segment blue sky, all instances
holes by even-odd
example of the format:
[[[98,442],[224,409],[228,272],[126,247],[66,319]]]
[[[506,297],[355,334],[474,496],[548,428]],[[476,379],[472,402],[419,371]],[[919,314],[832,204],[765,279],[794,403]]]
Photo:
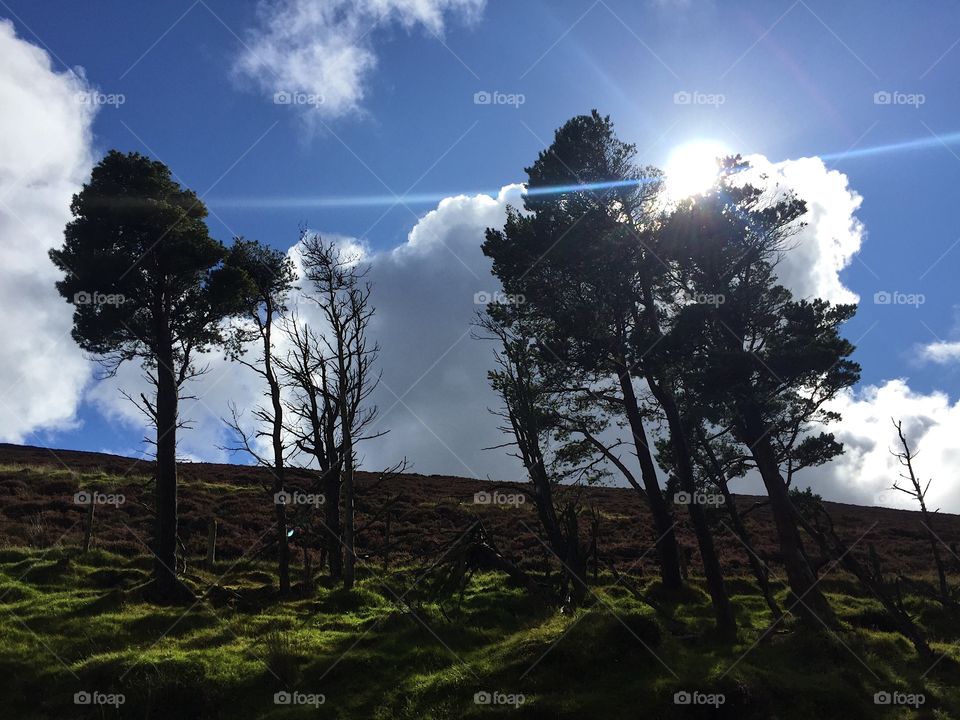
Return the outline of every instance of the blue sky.
[[[715,140],[735,152],[763,155],[772,162],[817,156],[844,175],[863,202],[854,215],[864,226],[862,247],[839,273],[842,284],[861,297],[860,311],[846,333],[857,342],[865,387],[903,378],[915,394],[946,393],[952,407],[960,393],[960,375],[951,344],[960,337],[955,276],[960,256],[960,218],[952,209],[960,172],[957,77],[960,66],[960,7],[959,3],[777,2],[573,2],[437,1],[442,27],[391,15],[355,39],[377,62],[360,76],[360,97],[344,112],[274,103],[271,91],[311,92],[239,68],[244,54],[256,49],[280,3],[190,0],[153,3],[2,0],[0,16],[11,20],[17,37],[50,53],[53,73],[82,66],[88,83],[104,94],[123,94],[123,105],[104,105],[92,119],[94,159],[109,148],[144,151],[167,163],[181,180],[206,197],[213,234],[226,241],[237,233],[287,248],[295,242],[299,224],[363,240],[374,254],[403,245],[415,224],[445,196],[496,191],[523,179],[523,171],[568,117],[596,108],[612,116],[622,138],[636,143],[643,160],[663,167],[676,147],[701,139]],[[141,431],[108,416],[84,395],[71,426],[29,428],[17,438],[30,443],[93,449],[136,447]],[[874,304],[877,291],[923,294],[921,306]],[[336,199],[395,195],[410,196],[403,204],[336,205]],[[520,106],[474,103],[476,92],[523,95]],[[947,361],[923,360],[924,346],[945,342]],[[436,460],[430,469],[465,474],[457,464]]]

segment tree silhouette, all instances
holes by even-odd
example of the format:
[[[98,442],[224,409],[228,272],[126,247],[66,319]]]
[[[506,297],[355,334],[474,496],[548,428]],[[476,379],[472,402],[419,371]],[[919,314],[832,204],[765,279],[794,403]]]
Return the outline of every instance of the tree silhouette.
[[[242,309],[239,301],[248,282],[241,272],[222,264],[228,252],[223,244],[210,237],[205,221],[206,209],[194,192],[178,185],[165,165],[136,153],[126,154],[111,150],[93,170],[90,180],[73,199],[71,206],[73,218],[66,226],[64,246],[50,251],[50,259],[66,276],[56,284],[59,292],[74,308],[73,337],[82,348],[97,356],[110,374],[126,361],[140,358],[156,391],[154,401],[141,396],[142,406],[155,426],[157,459],[154,588],[158,600],[185,600],[190,591],[176,578],[177,518],[176,440],[180,391],[187,381],[205,371],[195,365],[197,355],[224,341],[220,321]]]
[[[228,266],[239,270],[250,279],[250,292],[243,298],[244,308],[242,318],[247,322],[235,328],[231,341],[231,357],[257,373],[267,385],[266,395],[270,407],[259,406],[252,412],[261,426],[251,434],[242,427],[238,411],[234,406],[229,423],[241,442],[241,448],[263,466],[271,469],[273,480],[271,493],[275,508],[279,591],[281,595],[288,595],[290,588],[289,565],[289,548],[286,513],[285,469],[288,456],[297,449],[284,441],[284,405],[281,391],[282,385],[275,356],[275,339],[278,326],[287,310],[287,300],[296,278],[292,261],[281,251],[266,246],[256,241],[236,238],[227,260]],[[256,446],[256,438],[269,437],[271,457],[264,457]],[[253,360],[246,359],[245,352],[250,342],[259,344],[259,355]]]
[[[738,157],[727,160],[719,182],[710,192],[681,204],[661,229],[658,250],[667,261],[674,264],[688,296],[696,300],[680,306],[671,336],[657,351],[684,376],[684,383],[705,419],[717,428],[727,428],[749,455],[763,479],[776,524],[784,564],[799,615],[829,623],[836,621],[807,561],[782,466],[786,463],[788,476],[799,467],[819,464],[842,449],[830,433],[812,434],[812,426],[840,419],[824,405],[859,378],[859,365],[848,359],[855,348],[840,335],[840,326],[855,313],[855,305],[833,305],[821,299],[795,301],[789,291],[779,284],[775,268],[807,207],[789,192],[772,195],[737,179],[744,165]]]

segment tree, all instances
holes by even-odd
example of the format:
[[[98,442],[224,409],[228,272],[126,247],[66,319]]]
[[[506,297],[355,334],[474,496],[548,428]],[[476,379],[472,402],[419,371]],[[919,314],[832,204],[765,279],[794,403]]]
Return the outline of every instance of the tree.
[[[604,474],[589,458],[591,447],[589,443],[571,439],[575,432],[572,427],[590,427],[584,432],[596,431],[597,422],[581,416],[572,421],[563,394],[555,391],[551,381],[538,370],[536,341],[527,333],[526,314],[522,306],[492,303],[479,318],[478,325],[499,345],[494,354],[498,368],[488,373],[491,384],[503,402],[503,410],[497,413],[507,423],[499,429],[513,439],[504,445],[515,448],[514,456],[522,462],[532,486],[532,495],[540,524],[548,547],[560,563],[563,586],[560,594],[564,603],[573,606],[581,604],[587,590],[587,569],[588,547],[581,542],[579,527],[579,484],[597,482]],[[563,489],[563,482],[569,482],[574,486]]]
[[[325,241],[319,235],[303,231],[300,240],[304,276],[309,285],[304,289],[304,296],[318,308],[324,325],[315,335],[329,364],[327,391],[335,398],[340,435],[337,450],[343,506],[342,523],[342,544],[344,552],[343,583],[345,589],[352,589],[355,579],[355,494],[356,448],[358,443],[384,433],[367,434],[377,416],[377,406],[367,404],[380,379],[374,372],[373,367],[380,347],[369,339],[369,327],[375,311],[370,301],[372,286],[365,278],[370,268],[359,263],[360,258],[352,255],[331,241]]]
[[[901,421],[893,421],[902,450],[892,453],[906,472],[901,472],[900,477],[911,484],[905,488],[898,479],[894,481],[892,488],[904,493],[915,500],[921,509],[922,519],[930,545],[938,578],[939,599],[946,609],[957,610],[947,579],[946,572],[939,545],[939,539],[932,526],[932,516],[936,513],[929,510],[926,503],[926,497],[932,478],[924,486],[916,474],[913,465],[917,452],[912,449],[904,433]]]
[[[630,339],[641,319],[636,312],[635,276],[644,252],[634,236],[632,222],[640,223],[652,213],[660,184],[660,172],[633,164],[634,147],[616,139],[611,121],[594,111],[591,115],[574,117],[556,132],[554,141],[525,172],[529,175],[523,213],[510,209],[503,229],[488,229],[482,251],[493,260],[493,271],[509,294],[522,295],[540,318],[534,334],[560,374],[567,375],[569,391],[589,394],[627,423],[640,470],[640,482],[628,470],[623,476],[649,504],[655,527],[662,583],[674,589],[682,584],[674,520],[661,488],[644,424],[645,411],[633,383],[642,357],[637,357]]]
[[[237,409],[233,407],[230,425],[240,440],[242,449],[252,456],[260,465],[270,469],[273,477],[271,492],[275,508],[279,592],[286,596],[290,589],[289,564],[289,548],[286,513],[285,468],[289,455],[296,449],[284,440],[284,409],[281,383],[275,358],[275,332],[287,309],[287,299],[296,279],[293,263],[284,253],[253,240],[236,238],[227,260],[227,265],[245,274],[250,280],[249,291],[243,299],[243,323],[235,327],[230,346],[231,358],[249,368],[265,380],[269,407],[257,407],[253,413],[261,427],[250,434],[242,427]],[[258,342],[260,354],[253,362],[244,357],[249,342]],[[257,447],[258,438],[269,438],[272,456],[265,458]]]
[[[190,592],[176,577],[177,522],[176,440],[180,391],[186,382],[204,371],[195,365],[197,355],[224,341],[220,323],[226,317],[237,314],[248,280],[239,272],[222,264],[228,252],[223,244],[210,237],[205,221],[206,209],[194,192],[175,183],[167,166],[140,155],[110,151],[93,170],[90,180],[71,201],[72,220],[66,225],[64,246],[50,251],[51,262],[65,274],[57,284],[58,291],[74,308],[73,337],[80,347],[98,357],[110,375],[124,362],[140,358],[156,391],[153,401],[141,396],[143,407],[156,429],[156,454],[157,462],[153,589],[160,600],[183,600]]]
[[[290,392],[287,406],[289,419],[288,430],[295,439],[297,448],[313,457],[320,474],[313,489],[320,489],[324,495],[323,550],[333,580],[341,581],[343,573],[343,556],[340,499],[342,472],[339,393],[333,373],[334,365],[316,331],[295,314],[288,318],[284,326],[284,333],[290,347],[285,357],[277,359],[277,365],[283,369],[285,378],[284,383]]]
[[[778,282],[775,269],[791,235],[800,227],[806,204],[787,192],[774,197],[737,179],[736,174],[745,167],[739,157],[726,160],[720,180],[710,192],[681,204],[659,230],[658,252],[676,267],[689,298],[711,298],[714,302],[688,302],[679,309],[670,338],[657,352],[680,369],[691,397],[695,398],[703,418],[715,428],[727,428],[750,456],[765,484],[776,525],[783,563],[801,615],[831,623],[836,621],[806,558],[781,464],[786,461],[793,471],[839,453],[841,447],[829,433],[812,434],[812,427],[840,419],[824,405],[859,378],[859,366],[849,359],[854,347],[840,335],[840,326],[856,312],[853,305],[833,305],[821,299],[796,301]]]

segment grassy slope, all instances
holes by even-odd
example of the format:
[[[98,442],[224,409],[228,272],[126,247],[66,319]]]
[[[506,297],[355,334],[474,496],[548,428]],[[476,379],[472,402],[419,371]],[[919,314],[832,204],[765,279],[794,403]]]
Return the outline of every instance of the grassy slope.
[[[706,596],[694,588],[684,603],[666,602],[692,630],[678,637],[667,633],[651,611],[613,583],[602,583],[593,607],[568,616],[538,606],[494,575],[474,577],[460,607],[420,603],[420,585],[404,596],[416,577],[396,574],[389,589],[370,576],[351,594],[321,588],[313,598],[277,603],[263,586],[267,568],[249,568],[222,581],[243,599],[230,605],[205,601],[191,610],[154,607],[124,596],[117,588],[133,586],[145,577],[147,560],[59,549],[44,552],[13,548],[0,551],[0,608],[5,627],[0,653],[0,681],[6,716],[22,718],[100,717],[99,710],[74,706],[72,694],[80,690],[125,693],[120,717],[205,717],[472,718],[499,711],[517,717],[638,717],[697,717],[697,710],[673,705],[674,691],[723,692],[727,698],[719,713],[703,710],[702,717],[853,718],[916,717],[911,711],[875,707],[872,693],[885,688],[926,694],[925,717],[960,717],[959,675],[945,664],[926,678],[908,643],[896,634],[860,627],[874,621],[877,605],[850,593],[850,583],[841,577],[826,586],[849,628],[840,635],[795,630],[790,621],[770,640],[750,649],[769,619],[761,599],[742,581],[735,601],[743,627],[736,645],[722,645],[709,640],[710,612]],[[273,692],[286,688],[326,695],[321,709],[273,705]],[[525,702],[518,710],[477,706],[472,695],[482,690],[525,694]],[[957,656],[953,634],[934,609],[917,607],[932,625],[948,628],[934,647]],[[416,615],[391,600],[395,593],[416,608]],[[216,576],[204,575],[196,579],[209,585]]]
[[[213,573],[191,569],[191,581],[199,592],[219,586],[190,611],[146,605],[131,589],[146,579],[151,562],[136,537],[149,531],[140,515],[97,515],[123,551],[96,549],[83,556],[77,549],[82,512],[68,501],[77,488],[136,490],[149,476],[84,468],[82,472],[19,463],[0,468],[16,502],[4,506],[5,526],[22,534],[4,534],[0,560],[0,613],[5,627],[0,644],[0,717],[45,718],[120,717],[186,718],[309,717],[372,718],[571,717],[907,718],[912,717],[960,718],[960,674],[947,659],[928,675],[903,637],[885,630],[886,621],[876,602],[863,596],[853,581],[834,569],[823,582],[847,629],[838,635],[797,628],[789,618],[764,642],[756,644],[771,617],[750,581],[731,578],[741,630],[736,644],[712,642],[709,600],[697,585],[684,598],[661,598],[664,606],[688,627],[681,633],[667,632],[668,623],[607,577],[573,617],[538,605],[496,575],[475,576],[460,602],[433,603],[415,569],[391,573],[385,581],[367,561],[358,590],[349,594],[321,587],[310,598],[276,602],[271,565],[227,556]],[[187,493],[204,493],[193,504],[262,504],[257,485],[228,483],[235,469],[190,479]],[[960,629],[937,608],[912,600],[914,612],[930,634],[935,649],[960,659]],[[873,705],[873,692],[898,689],[927,696],[921,712]],[[718,710],[674,706],[673,694],[680,690],[724,693],[727,702]],[[73,694],[83,690],[126,695],[120,710],[74,706]],[[276,706],[272,694],[285,689],[325,695],[321,708]],[[526,700],[518,709],[475,705],[477,691],[522,693]],[[409,531],[426,533],[425,519],[438,508],[413,495]],[[34,512],[50,514],[59,502],[61,523],[31,536],[28,522]],[[256,515],[225,511],[226,518],[253,535],[263,532]],[[890,525],[891,545],[879,551],[895,552],[905,534],[899,523]],[[26,548],[19,536],[42,546]],[[510,539],[508,524],[497,537]],[[26,505],[30,513],[9,511]]]

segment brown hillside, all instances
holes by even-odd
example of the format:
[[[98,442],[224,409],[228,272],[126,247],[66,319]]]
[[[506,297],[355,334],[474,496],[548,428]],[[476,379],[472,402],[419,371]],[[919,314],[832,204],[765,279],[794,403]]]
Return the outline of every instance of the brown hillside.
[[[80,487],[125,495],[123,505],[97,507],[94,546],[126,555],[145,553],[151,534],[151,484],[154,463],[106,454],[0,444],[0,544],[13,545],[81,544],[85,512],[73,499]],[[518,507],[473,504],[474,493],[496,487],[504,493],[515,493],[520,485],[433,475],[407,474],[378,483],[375,475],[361,473],[357,542],[368,567],[378,568],[385,539],[384,506],[391,502],[391,559],[427,562],[480,518],[502,551],[526,566],[543,565],[548,553],[535,534],[537,518],[529,501]],[[219,523],[218,556],[225,560],[255,555],[269,541],[272,498],[262,487],[270,478],[267,470],[247,466],[206,463],[180,464],[181,537],[191,555],[202,556],[208,520],[215,517]],[[929,549],[918,512],[826,503],[840,534],[864,553],[871,542],[889,569],[918,575],[933,571]],[[584,507],[596,507],[601,517],[600,557],[634,572],[653,571],[653,552],[647,552],[656,538],[644,505],[631,489],[596,487],[583,489]],[[744,549],[730,530],[724,510],[713,517],[722,559],[731,574],[748,573]],[[777,554],[770,514],[764,506],[750,511],[746,521],[761,557],[776,568]],[[935,530],[947,545],[960,541],[960,516],[941,514]],[[680,539],[696,570],[695,540],[680,508]],[[305,490],[313,477],[310,471],[293,470],[291,484]],[[764,498],[737,495],[738,507],[745,511]],[[946,553],[956,566],[956,557]]]

